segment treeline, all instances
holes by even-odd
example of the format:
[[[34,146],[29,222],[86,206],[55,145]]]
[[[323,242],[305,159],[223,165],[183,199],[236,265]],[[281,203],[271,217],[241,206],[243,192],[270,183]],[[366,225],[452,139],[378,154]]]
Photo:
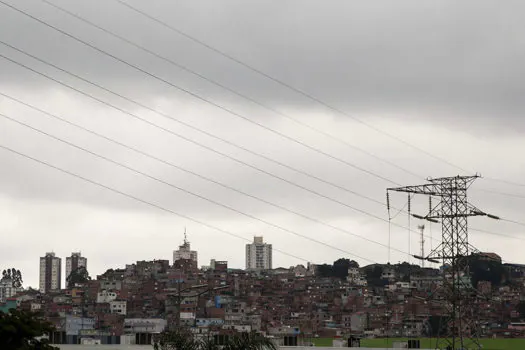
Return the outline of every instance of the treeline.
[[[473,254],[467,258],[471,276],[472,286],[477,287],[479,281],[489,281],[495,287],[503,285],[507,283],[509,279],[509,272],[501,262],[497,260],[490,260],[479,254]],[[363,267],[361,271],[367,280],[369,286],[374,286],[378,287],[386,285],[387,281],[381,278],[385,269],[391,269],[395,274],[398,281],[410,282],[410,276],[415,276],[429,273],[428,269],[424,269],[418,265],[411,264],[406,262],[395,264],[374,264]],[[342,279],[346,279],[348,275],[348,268],[359,268],[359,264],[353,260],[342,258],[337,260],[332,264],[327,264],[317,265],[316,271],[318,276],[323,277],[334,277]]]
[[[317,269],[316,272],[318,276],[323,277],[337,277],[345,280],[348,275],[348,269],[352,267],[355,268],[359,268],[359,264],[356,261],[342,258],[335,261],[332,265],[328,264],[317,265]]]

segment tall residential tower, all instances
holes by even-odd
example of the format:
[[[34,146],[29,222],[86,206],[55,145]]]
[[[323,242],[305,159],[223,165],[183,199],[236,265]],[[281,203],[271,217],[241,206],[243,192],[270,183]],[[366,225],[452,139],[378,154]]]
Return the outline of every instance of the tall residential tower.
[[[246,245],[246,270],[267,270],[272,269],[272,245],[263,242],[263,236],[254,236],[254,242]]]
[[[61,290],[61,259],[55,256],[55,253],[46,253],[45,257],[40,257],[40,278],[39,289],[41,293],[47,293],[53,290]]]

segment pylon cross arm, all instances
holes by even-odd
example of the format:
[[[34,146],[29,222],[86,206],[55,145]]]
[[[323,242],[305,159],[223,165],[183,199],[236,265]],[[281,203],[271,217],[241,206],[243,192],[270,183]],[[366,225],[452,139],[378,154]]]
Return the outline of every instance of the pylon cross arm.
[[[409,186],[393,188],[388,188],[387,191],[391,191],[407,193],[421,194],[426,195],[439,196],[441,195],[438,186],[435,184],[424,184],[426,185],[421,185]]]

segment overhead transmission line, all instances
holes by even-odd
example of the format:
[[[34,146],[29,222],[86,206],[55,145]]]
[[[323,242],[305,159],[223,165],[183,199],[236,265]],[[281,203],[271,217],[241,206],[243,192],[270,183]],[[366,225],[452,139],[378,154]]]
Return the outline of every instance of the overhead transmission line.
[[[137,43],[127,38],[97,24],[74,12],[68,10],[48,0],[40,0],[44,3],[101,31],[144,52],[191,74],[248,101],[291,121],[303,127],[313,131],[357,151],[373,158],[379,161],[420,179],[424,177],[391,161],[350,143],[343,139],[302,121],[266,104],[259,101],[254,98],[247,95],[218,81],[206,76],[201,73],[182,64],[155,51]]]
[[[116,2],[139,14],[184,37],[189,40],[194,42],[246,68],[251,71],[272,81],[288,89],[337,113],[352,119],[357,122],[381,134],[397,141],[411,148],[416,150],[459,170],[469,173],[471,172],[462,167],[451,162],[439,156],[433,154],[399,137],[373,125],[353,115],[349,114],[338,108],[305,91],[290,84],[251,65],[238,58],[187,33],[155,17],[140,9],[131,5],[127,2],[122,0],[113,0]]]
[[[489,177],[485,177],[483,178],[491,181],[503,183],[514,186],[521,187],[525,187],[525,184],[512,181],[501,179]]]
[[[65,70],[53,64],[39,58],[9,44],[0,40],[0,43],[10,48],[26,55],[38,61],[101,89],[151,111],[177,122],[177,120],[158,111],[112,91],[98,84],[92,82],[80,76]],[[372,198],[327,181],[298,169],[294,168],[265,156],[259,154],[208,133],[183,122],[179,122],[184,125],[205,133],[210,136],[254,154],[263,157],[268,160],[295,171],[345,191],[382,205],[386,204]],[[0,54],[1,57],[15,64],[66,87],[106,105],[116,109],[123,113],[133,117],[156,127],[160,127],[159,126],[119,108],[58,80]],[[303,186],[298,185],[285,179],[240,161],[243,164],[299,188],[322,197],[329,200],[334,201],[338,204],[343,205],[363,214],[400,228],[406,229],[405,226],[395,223],[365,211],[346,204],[327,196],[323,195],[316,191],[313,191]],[[473,229],[471,230],[501,236],[502,234],[481,230]],[[181,137],[185,140],[195,144],[194,140],[189,140],[181,135],[177,134],[175,136]],[[35,107],[21,101],[14,99],[18,102],[35,109]],[[226,155],[227,158],[238,162],[238,160]],[[205,146],[203,147],[216,153],[218,152]],[[407,213],[402,207],[399,212]],[[163,131],[172,132],[160,126]],[[521,239],[510,235],[508,238]],[[420,234],[410,229],[408,230],[415,234]],[[13,99],[13,98],[2,93],[5,97]],[[426,235],[425,237],[435,240],[434,238]],[[218,154],[225,156],[223,153]],[[44,111],[38,110],[44,113]],[[201,147],[202,145],[197,143]]]
[[[242,119],[259,126],[288,140],[299,144],[313,151],[343,163],[349,166],[390,183],[398,185],[398,183],[373,172],[358,166],[347,161],[327,153],[317,148],[311,146],[301,141],[252,120],[227,108],[185,89],[178,86],[145,70],[91,44],[36,17],[5,2],[0,0],[0,3],[44,25],[89,47],[114,59],[130,67],[167,84],[196,98],[223,110]],[[54,7],[69,13],[69,12],[55,5]],[[52,5],[49,1],[43,0],[46,3]],[[99,29],[104,30],[101,26]],[[80,16],[75,17],[80,18]],[[124,40],[128,39],[122,38]]]
[[[289,137],[279,132],[265,126],[259,123],[255,123],[255,124],[286,138],[290,140],[300,144],[310,149],[346,164],[347,162],[336,157],[329,155],[322,151],[308,145],[307,145],[300,141]],[[238,116],[250,122],[254,122],[249,119],[223,107],[213,102],[207,100],[203,98],[177,86],[174,86],[176,88],[190,94],[191,95],[224,110],[230,113]],[[48,24],[26,13],[15,8],[17,10],[44,24],[48,25],[52,28],[57,30],[65,35],[69,36],[97,50],[107,54],[105,51],[102,51],[95,47],[74,37],[67,33],[60,30],[55,27]],[[140,68],[130,64],[111,55],[110,56],[116,59],[151,76],[155,77],[173,86],[172,84],[145,71]],[[387,179],[376,174],[370,174],[392,183],[396,183]],[[368,172],[367,170],[360,168],[356,168],[364,172]],[[511,220],[507,220],[507,221],[519,224],[523,224]],[[349,165],[355,168],[355,165],[349,163]],[[8,5],[9,7],[13,8],[12,6]],[[1,2],[5,4],[4,2],[0,1]]]
[[[234,111],[218,103],[208,99],[196,93],[181,87],[164,78],[150,72],[111,53],[102,49],[91,43],[80,38],[18,8],[1,0],[0,3],[23,15],[32,19],[43,25],[56,31],[86,46],[123,64],[152,78],[166,84],[203,102],[219,109],[233,116],[241,119],[249,123],[257,126],[265,130],[291,142],[299,145],[313,152],[365,173],[371,176],[389,183],[400,186],[400,184],[374,172],[354,164],[337,156],[333,155],[318,148],[270,127],[251,119],[240,113]]]
[[[292,121],[297,124],[309,129],[358,151],[395,168],[420,179],[424,179],[424,177],[393,162],[378,156],[370,152],[352,144],[330,133],[324,131],[276,109],[260,102],[255,99],[206,76],[177,62],[139,44],[127,38],[97,24],[74,12],[68,10],[47,0],[40,0],[44,3],[99,30],[159,59],[202,79],[212,84],[228,91],[263,108]],[[486,178],[490,180],[501,181],[496,179]],[[493,192],[503,195],[505,193]]]
[[[363,168],[319,149],[255,121],[188,90],[178,86],[133,64],[126,61],[79,38],[17,8],[2,1],[0,2],[17,11],[87,46],[116,60],[151,77],[161,81],[169,85],[202,101],[255,125],[295,143],[299,144],[315,152],[337,161],[382,180],[398,185],[398,183],[376,173]],[[377,159],[387,163],[414,176],[421,178],[421,176],[373,154],[319,129],[311,126],[273,108],[265,105],[252,98],[207,77],[176,62],[123,37],[92,22],[47,0],[40,0],[43,2],[79,20],[137,48],[143,51],[205,80],[253,103],[282,116],[310,129],[332,138]],[[138,10],[121,0],[114,0],[136,11]],[[292,87],[295,91],[305,95],[307,97],[312,98],[312,96]],[[279,83],[283,82],[266,75],[265,76]],[[364,122],[359,119],[360,122],[370,127],[376,128]],[[247,68],[254,69],[252,66],[245,65]],[[226,55],[227,58],[233,59],[233,57]],[[464,170],[459,167],[449,163],[459,169]],[[321,101],[314,98],[317,103]],[[255,70],[256,72],[261,73],[261,71]],[[519,222],[509,221],[520,224]],[[359,120],[353,116],[355,120]],[[334,109],[327,105],[325,106]],[[382,131],[378,129],[375,131]],[[284,85],[288,87],[292,86]]]
[[[199,99],[212,104],[219,108],[224,109],[223,107],[194,94],[150,73],[111,54],[66,32],[19,9],[2,1],[0,1],[3,4],[37,21],[42,24],[47,26],[81,43],[115,59],[116,60],[125,64],[146,74],[164,82]],[[340,160],[351,166],[358,169],[389,182],[396,184],[395,182],[362,168],[358,167],[353,164],[343,160]],[[228,110],[227,111],[244,119],[247,118],[232,111]],[[303,144],[300,140],[292,140]],[[304,144],[307,149],[311,147],[308,145]],[[270,129],[270,131],[280,133],[280,132]],[[269,129],[265,126],[261,125],[262,128]],[[312,148],[315,150],[323,153],[325,152]],[[387,222],[386,219],[381,218],[381,220]],[[283,134],[286,138],[289,136]],[[412,232],[417,233],[417,232],[411,230]],[[13,47],[7,44],[7,46]],[[360,211],[354,208],[352,209]],[[14,49],[21,51],[15,48]]]
[[[311,217],[302,213],[290,209],[263,199],[232,187],[210,178],[176,165],[171,162],[162,159],[133,147],[120,142],[61,117],[43,110],[30,104],[8,95],[0,92],[0,95],[25,106],[54,119],[96,136],[109,142],[113,143],[130,150],[136,153],[177,169],[210,182],[227,189],[266,204],[291,213],[298,216],[344,233],[348,235],[363,239],[371,243],[385,247],[385,244],[373,240],[356,234],[352,232]],[[519,240],[523,240],[523,238],[488,231],[476,230],[481,232]],[[28,127],[34,131],[39,132],[47,136],[58,140],[58,139],[41,131],[7,117],[9,119],[21,125]],[[389,249],[405,254],[407,252],[391,247],[389,244]],[[396,216],[402,211],[400,209]]]
[[[352,119],[360,124],[365,126],[374,131],[403,144],[415,150],[452,167],[467,173],[472,173],[472,172],[444,158],[434,154],[395,135],[369,123],[332,105],[308,92],[267,73],[256,67],[202,40],[197,38],[178,28],[134,6],[123,0],[113,0],[136,13],[187,39],[249,70],[292,91],[339,114]],[[486,179],[492,181],[505,183],[516,186],[525,187],[525,184],[515,182],[491,177],[483,177]],[[47,0],[41,0],[47,2]]]
[[[248,242],[252,242],[250,240],[227,230],[225,230],[201,220],[177,212],[160,205],[143,199],[101,183],[59,167],[47,162],[23,153],[9,147],[0,144],[0,148],[6,151],[53,169],[81,180],[83,181],[112,192],[163,211],[185,219],[199,224],[203,226],[217,231],[243,240]],[[275,250],[284,255],[303,261],[307,261],[309,260],[293,254],[288,253],[279,249],[273,248]]]
[[[477,191],[482,192],[488,193],[495,194],[502,196],[517,198],[525,199],[525,195],[520,194],[508,193],[496,191],[490,190],[481,189],[477,189]]]
[[[502,221],[511,223],[521,226],[525,227],[525,223],[520,221],[513,220],[504,218],[501,218]]]
[[[502,233],[495,232],[481,229],[473,228],[469,228],[469,231],[472,231],[484,233],[491,235],[499,236],[507,238],[512,239],[518,240],[525,241],[525,237],[520,237],[506,234]],[[500,217],[500,221],[502,220]]]
[[[321,220],[277,204],[240,190],[228,185],[180,166],[118,141],[56,115],[45,111],[20,100],[0,92],[0,95],[17,102],[47,116],[48,117],[69,125],[86,132],[141,155],[154,160],[222,187],[229,190],[290,213],[346,234],[386,248],[385,244],[357,234],[350,231],[325,222]],[[126,167],[127,170],[136,171],[124,165],[119,164],[114,161],[88,150],[73,143],[62,139],[32,126],[0,113],[0,116],[11,121],[57,141],[61,142],[117,165]],[[405,254],[406,252],[392,247],[394,251]],[[194,195],[193,193],[183,189],[184,192]],[[231,209],[226,206],[212,202],[213,203]],[[201,198],[200,195],[195,195]]]
[[[324,179],[303,170],[294,167],[258,152],[253,151],[245,147],[233,142],[167,114],[157,109],[148,106],[114,91],[74,73],[29,53],[26,51],[0,40],[1,44],[27,56],[32,58],[37,61],[80,80],[142,108],[150,111],[162,117],[170,120],[183,126],[191,129],[209,137],[275,164],[338,189],[357,196],[383,206],[387,205],[380,201],[352,190],[346,187]],[[103,104],[112,108],[115,108],[124,113],[128,114],[115,106],[100,100],[84,92],[32,68],[8,57],[0,54],[1,57],[23,68],[63,86],[73,90],[90,98],[94,99]]]
[[[404,172],[420,179],[425,179],[425,177],[384,158],[376,155],[364,149],[350,143],[330,133],[324,131],[289,115],[263,103],[226,85],[208,77],[180,63],[157,52],[135,42],[127,38],[99,25],[76,13],[66,9],[48,0],[39,0],[44,3],[76,19],[140,50],[191,74],[197,77],[234,94],[265,109],[324,136],[336,141],[364,154]],[[525,196],[507,194],[494,191],[490,191],[497,194],[512,196],[521,198]],[[508,182],[503,180],[489,178],[485,178],[489,180]],[[525,186],[520,184],[512,183],[513,185]]]
[[[127,165],[123,163],[119,162],[83,147],[77,145],[64,139],[57,137],[49,133],[25,123],[0,113],[0,117],[30,129],[45,136],[89,154],[95,157],[149,179],[200,199],[241,215],[260,222],[288,233],[326,247],[361,259],[365,261],[374,262],[369,259],[350,252],[346,250],[316,239],[301,234],[297,232],[271,222],[214,200],[207,197],[188,190],[169,182]],[[355,235],[358,237],[363,237]],[[382,243],[376,242],[378,244]]]
[[[90,98],[104,105],[117,110],[126,115],[143,122],[158,129],[171,134],[179,138],[238,163],[260,172],[298,188],[353,210],[386,223],[390,222],[386,219],[363,210],[329,196],[303,186],[251,164],[219,151],[215,148],[204,145],[194,140],[165,127],[134,114],[79,89],[21,63],[0,53],[0,57],[12,63],[28,70],[36,74],[46,78],[85,96]],[[353,191],[347,190],[347,191],[380,204],[385,205],[384,203],[365,196]],[[122,96],[80,77],[79,79],[101,88],[118,96]],[[407,227],[393,223],[392,225],[405,229]],[[164,114],[159,114],[174,121],[178,121]],[[417,231],[410,230],[415,234],[420,235]],[[66,71],[53,65],[53,66],[64,72]],[[133,102],[133,100],[123,97],[127,100]],[[285,165],[288,168],[295,169]],[[12,47],[10,44],[6,46]]]

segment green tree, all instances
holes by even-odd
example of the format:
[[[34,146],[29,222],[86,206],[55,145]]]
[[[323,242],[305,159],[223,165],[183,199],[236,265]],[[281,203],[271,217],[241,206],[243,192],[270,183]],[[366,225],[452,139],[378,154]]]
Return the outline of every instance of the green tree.
[[[21,271],[14,268],[10,268],[12,269],[3,270],[2,275],[2,280],[12,280],[12,286],[15,288],[21,288],[23,283],[23,281]]]
[[[383,271],[383,266],[375,264],[376,265],[369,265],[365,267],[364,268],[364,272],[367,280],[368,286],[373,287],[381,287],[387,284],[389,282],[385,280],[382,280],[381,278]]]
[[[334,276],[339,278],[344,279],[348,276],[348,269],[352,267],[353,268],[358,268],[359,264],[353,260],[346,259],[342,258],[335,261],[333,265],[333,272]]]
[[[356,261],[342,258],[335,261],[332,265],[328,264],[318,265],[316,270],[317,274],[321,277],[336,277],[344,279],[348,276],[348,269],[352,267],[359,268],[359,264]]]
[[[66,278],[68,289],[74,288],[75,284],[82,284],[87,282],[91,280],[91,278],[87,270],[84,266],[81,266],[71,272],[67,279]]]
[[[59,350],[56,347],[50,346],[47,339],[37,339],[54,330],[53,326],[49,323],[41,320],[35,314],[25,311],[12,309],[9,313],[0,313],[0,342],[2,350]]]
[[[470,270],[472,278],[472,284],[476,288],[479,281],[489,281],[494,286],[500,286],[502,282],[505,278],[507,272],[504,267],[500,261],[484,259],[477,255],[471,255],[468,260]]]
[[[332,265],[328,264],[324,264],[320,265],[317,265],[316,268],[316,274],[320,277],[332,277],[333,275],[333,269]]]

